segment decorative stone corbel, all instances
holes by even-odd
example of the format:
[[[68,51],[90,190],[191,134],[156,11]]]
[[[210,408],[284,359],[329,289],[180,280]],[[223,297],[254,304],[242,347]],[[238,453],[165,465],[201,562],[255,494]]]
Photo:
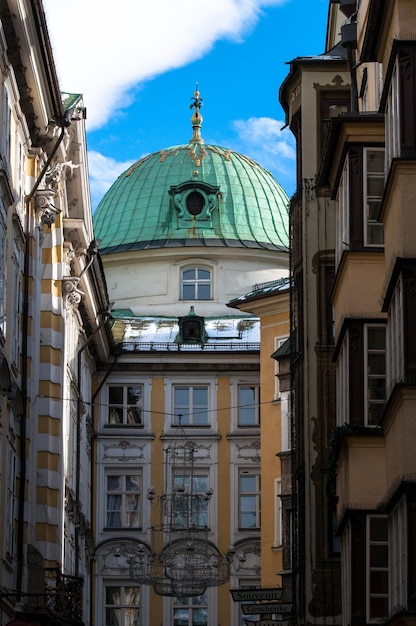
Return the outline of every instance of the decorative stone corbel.
[[[42,228],[45,224],[49,226],[56,222],[56,217],[62,211],[54,206],[53,201],[57,193],[50,188],[38,190],[35,195],[35,207],[37,215],[37,220],[39,228]]]
[[[78,290],[79,277],[63,277],[63,296],[65,300],[66,306],[69,308],[77,308],[81,301],[84,294],[79,288]]]

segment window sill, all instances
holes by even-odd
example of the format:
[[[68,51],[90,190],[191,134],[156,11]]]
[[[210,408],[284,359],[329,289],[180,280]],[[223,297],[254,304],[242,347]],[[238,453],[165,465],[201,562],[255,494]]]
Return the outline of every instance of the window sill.
[[[106,533],[113,532],[142,532],[142,527],[109,527],[105,526],[107,527],[103,527],[103,531]]]
[[[113,423],[105,423],[103,428],[114,429],[118,428],[127,429],[142,429],[144,428],[144,424],[133,424]]]

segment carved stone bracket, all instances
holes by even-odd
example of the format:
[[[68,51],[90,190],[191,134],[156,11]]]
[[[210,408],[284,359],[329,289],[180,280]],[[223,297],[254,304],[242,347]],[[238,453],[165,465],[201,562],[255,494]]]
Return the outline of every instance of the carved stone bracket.
[[[39,189],[35,195],[35,207],[37,215],[37,219],[39,227],[43,227],[43,225],[51,226],[56,220],[57,216],[61,211],[53,205],[53,200],[57,194],[51,189]]]
[[[63,280],[63,296],[65,300],[66,305],[70,308],[77,308],[81,301],[84,294],[79,288],[78,290],[79,277],[65,277]]]

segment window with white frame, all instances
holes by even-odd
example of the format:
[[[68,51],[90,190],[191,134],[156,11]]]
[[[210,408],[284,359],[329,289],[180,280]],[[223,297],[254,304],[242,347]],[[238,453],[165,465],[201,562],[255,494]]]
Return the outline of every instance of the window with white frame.
[[[107,425],[112,426],[122,425],[135,426],[143,426],[143,420],[142,410],[143,406],[143,385],[139,384],[133,384],[129,385],[108,385],[108,412]]]
[[[274,367],[275,371],[275,400],[279,399],[281,396],[280,390],[279,371],[279,360],[276,358]],[[288,335],[281,337],[275,337],[275,352],[288,340]]]
[[[344,250],[348,249],[350,236],[349,231],[349,220],[350,216],[349,201],[349,159],[346,157],[338,189],[336,201],[336,212],[337,216],[336,223],[336,264],[338,265]]]
[[[386,152],[385,156],[386,164],[386,170],[388,170],[393,159],[400,156],[400,129],[401,121],[400,100],[399,77],[398,60],[397,58],[392,72],[386,104],[385,115],[385,120],[386,132],[385,136]]]
[[[21,289],[21,283],[23,272],[23,262],[22,241],[20,237],[20,233],[17,229],[13,232],[12,257],[11,261],[12,273],[10,284],[10,315],[8,329],[11,336],[9,358],[10,356],[10,363],[17,366],[20,358],[20,329],[19,324],[21,309],[21,300],[22,296]]]
[[[135,469],[136,474],[131,474],[114,469],[106,471],[106,528],[141,528],[142,522],[142,475]]]
[[[202,267],[188,267],[181,270],[181,300],[210,300],[212,297],[212,274],[210,269]]]
[[[7,453],[7,467],[6,486],[7,492],[6,496],[7,500],[5,508],[6,514],[5,544],[6,556],[9,560],[13,558],[15,550],[15,524],[16,502],[16,451],[13,445],[9,442]]]
[[[392,512],[389,519],[389,538],[390,560],[389,595],[389,603],[391,607],[400,607],[407,608],[407,572],[408,552],[407,537],[408,533],[407,526],[407,506],[405,498],[403,497]]]
[[[364,205],[365,209],[364,224],[364,244],[368,246],[378,246],[383,245],[384,241],[383,223],[378,218],[382,198],[384,190],[384,149],[368,148],[364,148]]]
[[[404,380],[404,344],[403,311],[403,281],[401,275],[397,282],[396,287],[391,300],[388,316],[387,335],[388,359],[388,390],[390,393],[395,384]]]
[[[1,148],[1,155],[4,160],[6,165],[10,168],[11,145],[11,122],[12,114],[9,99],[8,93],[5,83],[2,86],[3,89],[2,94],[2,125]]]
[[[239,488],[238,492],[239,502],[239,529],[252,530],[258,530],[260,527],[260,471],[244,469],[240,469],[239,476]]]
[[[1,210],[0,215],[0,331],[4,337],[6,336],[7,326],[7,302],[6,298],[7,292],[7,246],[6,227],[6,223],[3,217],[3,213]]]
[[[349,374],[349,333],[347,329],[338,357],[336,373],[336,402],[337,406],[336,417],[337,426],[341,426],[349,422],[349,389],[350,385]]]
[[[173,610],[173,626],[208,626],[208,591],[199,596],[191,597],[175,597],[173,600],[172,612]]]
[[[346,525],[345,529],[342,536],[341,545],[341,576],[342,610],[342,626],[348,626],[351,622],[351,609],[352,587],[352,569],[351,554],[352,544],[351,521],[349,520]]]
[[[281,488],[281,478],[275,480],[275,546],[282,546],[282,511]]]
[[[178,425],[187,426],[204,426],[208,425],[208,413],[209,385],[190,385],[174,384],[172,388],[173,398],[173,423]]]
[[[378,426],[386,401],[386,327],[383,325],[365,325],[364,331],[365,350],[365,354],[366,390],[366,425],[371,426]]]
[[[383,515],[367,515],[367,557],[366,561],[367,565],[367,622],[371,623],[384,621],[388,614],[389,565],[388,550],[388,525],[387,516]]]
[[[208,527],[208,519],[209,489],[208,484],[209,478],[207,473],[201,471],[197,473],[193,473],[192,480],[190,475],[178,473],[173,475],[173,522],[175,529],[182,528],[188,529],[192,527]]]
[[[241,578],[238,584],[238,589],[261,589],[261,580],[253,578],[254,579],[248,579],[250,578],[245,579]],[[253,615],[245,615],[242,610],[242,603],[234,603],[237,608],[238,608],[239,612],[239,626],[247,626],[247,621],[253,621]],[[249,604],[252,602],[247,602],[243,604]]]
[[[140,613],[140,605],[141,599],[140,586],[127,584],[121,585],[118,583],[107,582],[105,586],[104,600],[105,604],[104,609],[105,617],[104,622],[105,626],[140,626],[141,622]]]
[[[260,420],[260,390],[258,385],[250,384],[238,384],[238,426],[242,427],[259,426]]]
[[[280,404],[281,414],[281,451],[283,452],[291,450],[291,398],[293,397],[292,392],[286,391],[281,393],[281,400]]]
[[[25,175],[24,160],[25,158],[22,141],[18,135],[16,135],[15,154],[15,169],[14,184],[16,197],[21,204],[23,202],[23,198],[25,179]]]

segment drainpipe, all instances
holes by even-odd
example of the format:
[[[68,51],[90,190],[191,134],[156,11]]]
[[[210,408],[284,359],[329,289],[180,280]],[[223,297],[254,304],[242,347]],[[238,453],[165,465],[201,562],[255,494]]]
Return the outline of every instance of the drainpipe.
[[[58,138],[32,189],[25,199],[26,218],[25,223],[25,242],[23,284],[22,323],[22,380],[21,385],[23,405],[20,421],[20,475],[18,497],[17,544],[16,590],[20,592],[22,588],[24,561],[24,524],[26,475],[27,471],[26,454],[26,442],[28,411],[28,387],[27,383],[28,371],[28,346],[29,324],[29,295],[30,247],[31,233],[30,229],[31,217],[30,204],[39,186],[65,135],[66,128],[71,124],[71,118],[72,110],[65,112],[64,116],[58,123],[61,127],[61,133]]]
[[[76,432],[76,483],[75,487],[76,491],[76,505],[79,506],[80,491],[81,469],[80,447],[81,437],[82,400],[81,385],[80,386],[81,374],[81,361],[83,352],[90,344],[96,335],[108,321],[110,313],[107,311],[102,312],[103,318],[92,334],[86,340],[78,352],[77,359],[77,388],[78,392],[77,405]],[[79,526],[75,525],[75,576],[79,578],[79,558],[80,554],[79,535]],[[92,263],[96,255],[93,255],[89,262],[80,275],[81,276]]]
[[[357,48],[357,30],[356,13],[354,13],[342,27],[341,25],[341,42],[343,47],[347,49],[347,55],[351,78],[351,113],[358,113],[358,97],[356,55],[355,51]]]

